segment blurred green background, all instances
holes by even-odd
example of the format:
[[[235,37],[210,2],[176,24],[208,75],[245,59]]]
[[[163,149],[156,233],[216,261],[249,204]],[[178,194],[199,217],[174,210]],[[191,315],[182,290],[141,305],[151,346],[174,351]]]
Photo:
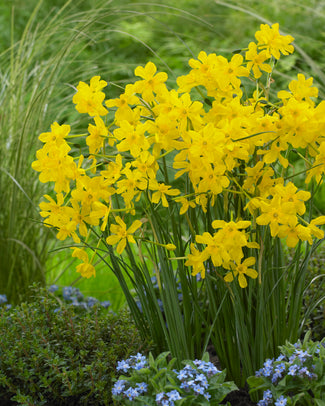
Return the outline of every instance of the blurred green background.
[[[49,191],[38,180],[38,175],[30,167],[39,146],[38,135],[47,130],[53,121],[80,126],[80,117],[72,103],[74,88],[80,80],[88,82],[93,75],[99,75],[109,83],[106,93],[110,98],[119,95],[122,87],[134,80],[134,68],[151,60],[169,75],[169,85],[173,86],[177,76],[188,72],[188,60],[202,51],[230,56],[232,52],[247,46],[262,23],[279,23],[281,32],[294,36],[296,52],[282,60],[274,75],[274,92],[286,86],[300,71],[313,78],[319,89],[319,97],[323,100],[325,93],[325,1],[304,0],[297,5],[295,1],[271,0],[222,1],[202,0],[154,1],[98,0],[64,1],[60,0],[0,0],[0,144],[1,152],[0,175],[0,293],[6,293],[12,301],[17,302],[28,294],[28,285],[35,281],[65,285],[73,283],[85,294],[112,301],[115,310],[124,302],[117,281],[101,263],[96,266],[97,277],[89,280],[78,278],[68,249],[61,250],[52,233],[41,225],[37,209],[42,195]],[[324,214],[324,192],[316,201],[319,213]]]

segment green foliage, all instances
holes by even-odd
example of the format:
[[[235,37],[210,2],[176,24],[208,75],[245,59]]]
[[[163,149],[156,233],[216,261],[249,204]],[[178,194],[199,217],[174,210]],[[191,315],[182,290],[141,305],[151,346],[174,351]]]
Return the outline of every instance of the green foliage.
[[[313,341],[321,341],[325,335],[325,272],[324,268],[325,258],[325,250],[324,249],[316,251],[314,256],[310,260],[307,277],[301,319],[301,324],[304,325],[304,335],[310,329]]]
[[[287,60],[288,66],[275,72],[275,88],[284,87],[292,78],[292,71],[308,73],[309,76],[313,76],[316,84],[320,91],[320,95],[323,99],[325,92],[325,77],[323,72],[325,63],[324,42],[324,3],[313,0],[307,0],[298,4],[293,0],[289,0],[284,2],[280,0],[274,0],[267,2],[261,2],[258,0],[249,0],[244,3],[240,0],[221,1],[217,0],[215,2],[216,11],[228,10],[227,19],[225,23],[226,28],[232,31],[227,40],[233,41],[233,38],[239,38],[243,41],[254,33],[254,25],[262,23],[271,23],[278,22],[283,33],[293,35],[295,39],[295,46],[297,54]]]
[[[117,362],[142,348],[142,343],[135,328],[126,312],[116,315],[95,304],[89,311],[80,307],[70,306],[60,302],[56,297],[41,288],[34,298],[34,302],[29,304],[23,303],[19,306],[7,310],[3,309],[0,322],[1,337],[0,344],[0,401],[2,405],[11,400],[24,405],[54,405],[59,406],[76,404],[81,405],[107,405],[111,403],[111,388]]]

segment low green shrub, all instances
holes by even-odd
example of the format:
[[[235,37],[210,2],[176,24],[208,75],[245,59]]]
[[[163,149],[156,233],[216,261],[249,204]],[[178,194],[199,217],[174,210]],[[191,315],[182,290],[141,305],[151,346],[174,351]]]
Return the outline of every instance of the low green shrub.
[[[32,303],[24,303],[16,307],[2,308],[0,323],[1,338],[0,343],[0,404],[4,406],[18,404],[38,406],[43,405],[68,406],[77,405],[107,405],[112,403],[111,395],[112,379],[116,377],[117,362],[140,350],[144,352],[143,343],[127,312],[115,314],[96,303],[90,309],[73,306],[64,303],[51,293],[41,288]]]

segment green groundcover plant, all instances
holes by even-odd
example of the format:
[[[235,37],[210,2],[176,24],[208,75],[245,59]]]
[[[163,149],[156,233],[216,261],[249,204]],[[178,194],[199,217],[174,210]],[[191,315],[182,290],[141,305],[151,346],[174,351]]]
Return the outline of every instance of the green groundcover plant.
[[[3,305],[1,309],[0,328],[1,333],[0,348],[0,405],[20,404],[32,406],[51,405],[55,406],[88,405],[108,405],[112,403],[111,391],[113,380],[120,373],[116,371],[117,362],[138,351],[145,351],[144,345],[127,312],[116,314],[109,312],[104,306],[93,302],[91,307],[77,306],[71,302],[71,294],[67,303],[46,290],[35,287],[38,291],[33,302],[10,307]]]
[[[275,359],[267,359],[262,368],[258,370],[254,376],[248,378],[248,383],[251,389],[250,393],[263,390],[263,398],[258,402],[258,406],[264,406],[273,405],[277,406],[306,405],[310,405],[325,406],[325,337],[322,341],[314,342],[308,339],[311,334],[307,333],[303,342],[298,341],[294,344],[288,343],[280,347],[280,355]]]
[[[152,61],[135,69],[135,75],[141,79],[127,85],[118,98],[106,99],[106,81],[97,75],[90,79],[90,84],[80,82],[72,99],[78,112],[85,115],[74,134],[68,124],[53,123],[49,132],[42,133],[39,138],[44,144],[32,165],[42,183],[51,183],[54,187],[40,204],[45,226],[55,229],[59,240],[71,239],[72,256],[81,260],[76,271],[86,278],[95,277],[94,258],[98,255],[119,280],[135,322],[143,337],[153,339],[156,354],[167,350],[179,361],[186,359],[201,359],[209,343],[213,344],[223,368],[227,370],[228,377],[242,388],[247,377],[260,368],[266,358],[272,358],[286,340],[296,342],[304,326],[300,323],[308,261],[323,239],[325,233],[320,228],[325,222],[325,216],[314,216],[313,199],[325,171],[325,101],[317,101],[318,91],[312,80],[299,73],[286,90],[272,94],[272,74],[280,58],[294,52],[293,36],[280,34],[278,24],[262,24],[247,48],[237,52],[230,58],[201,51],[196,59],[189,59],[189,74],[179,76],[171,89],[167,88],[168,73],[160,72]],[[156,276],[159,292],[158,297],[151,277]]]
[[[174,368],[176,359],[171,359],[168,361],[169,352],[160,354],[155,360],[151,353],[146,357],[139,353],[132,356],[127,360],[118,362],[117,369],[118,370],[129,374],[120,376],[112,390],[113,398],[123,405],[131,405],[135,402],[140,405],[162,405],[166,406],[181,405],[218,405],[226,396],[230,392],[238,388],[233,382],[225,382],[226,371],[219,371],[209,360],[209,354],[204,354],[203,360],[183,361],[184,367],[179,370]]]

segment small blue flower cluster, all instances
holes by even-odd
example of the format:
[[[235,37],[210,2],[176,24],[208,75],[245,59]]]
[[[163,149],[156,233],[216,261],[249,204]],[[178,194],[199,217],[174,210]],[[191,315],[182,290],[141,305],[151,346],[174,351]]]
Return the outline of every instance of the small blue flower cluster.
[[[170,405],[173,406],[175,405],[174,401],[182,399],[182,398],[178,391],[176,390],[171,390],[173,391],[166,392],[162,392],[157,394],[156,397],[156,401],[157,405],[168,406]]]
[[[267,377],[275,387],[282,378],[287,375],[288,376],[305,379],[317,379],[317,375],[313,371],[314,367],[311,363],[312,359],[312,355],[308,353],[308,351],[301,349],[301,345],[299,342],[294,345],[295,349],[290,357],[282,354],[276,359],[267,359],[261,369],[257,371],[255,375],[259,377]],[[264,390],[263,399],[258,402],[257,406],[267,406],[273,404],[276,406],[284,406],[288,403],[288,398],[282,395],[274,399],[271,390],[269,389],[265,391]]]
[[[115,383],[115,384],[112,390],[113,397],[119,395],[123,392],[124,397],[131,401],[143,394],[147,391],[148,384],[144,382],[138,383],[137,382],[135,388],[130,387],[126,388],[127,382],[126,380],[120,380]]]
[[[263,406],[272,404],[273,398],[273,396],[271,390],[267,389],[269,390],[264,391],[263,395],[263,399],[258,402],[257,405],[259,405]],[[274,406],[284,406],[287,404],[288,398],[281,395],[282,396],[278,397],[274,404],[276,405]]]
[[[209,400],[211,396],[208,391],[209,383],[207,379],[221,372],[212,363],[199,360],[193,361],[194,367],[190,365],[186,365],[182,370],[173,370],[179,391],[176,389],[169,391],[157,393],[155,397],[156,403],[157,405],[168,406],[175,406],[175,401],[183,399],[185,394],[198,396],[202,395],[205,399]],[[148,385],[144,382],[136,383],[136,387],[132,387],[130,382],[124,379],[120,379],[115,384],[112,390],[113,396],[122,396],[124,399],[133,400],[147,391]],[[148,367],[148,362],[145,357],[139,353],[136,355],[131,357],[125,361],[119,361],[117,367],[117,371],[128,372],[135,370],[139,370]]]
[[[0,297],[0,304],[3,304],[7,302],[7,298],[5,294],[1,294]]]
[[[137,355],[132,356],[128,359],[126,360],[118,361],[117,366],[117,371],[127,372],[131,369],[135,370],[139,370],[146,367],[148,364],[146,357],[139,353],[135,354]]]
[[[10,304],[6,304],[8,300],[7,301],[7,296],[4,294],[0,294],[0,306],[5,309],[6,309],[6,310],[11,308],[11,305]]]
[[[105,301],[99,302],[96,298],[90,297],[85,298],[78,288],[68,286],[62,288],[62,296],[65,301],[70,302],[71,305],[80,307],[86,309],[92,308],[95,304],[101,304],[99,305],[105,308],[110,307],[110,301]],[[57,292],[60,288],[56,285],[51,285],[47,290],[51,293]]]
[[[134,388],[128,385],[128,381],[121,379],[116,382],[113,387],[112,392],[113,396],[117,396],[122,394],[124,397],[131,401],[143,394],[147,391],[148,384],[144,382],[136,383],[136,386]],[[145,356],[139,353],[135,355],[126,360],[118,361],[117,366],[117,371],[121,371],[125,373],[131,370],[139,370],[146,367],[148,364]]]
[[[210,362],[206,362],[198,360],[195,360],[194,362],[196,369],[189,365],[186,365],[177,375],[177,377],[181,383],[180,387],[187,392],[193,391],[195,395],[200,395],[204,396],[207,400],[212,396],[206,391],[208,387],[208,380],[207,378],[221,372]]]
[[[85,298],[78,288],[68,286],[62,288],[62,298],[73,306],[77,306],[86,309],[92,308],[95,304],[99,304],[102,307],[107,308],[111,305],[110,301],[100,301],[95,298],[89,296],[89,297]],[[6,304],[8,300],[6,294],[0,294],[0,307],[5,309],[9,309],[13,306],[10,304]],[[51,294],[59,291],[59,287],[54,284],[49,286],[48,290]],[[57,311],[61,310],[58,307]]]

